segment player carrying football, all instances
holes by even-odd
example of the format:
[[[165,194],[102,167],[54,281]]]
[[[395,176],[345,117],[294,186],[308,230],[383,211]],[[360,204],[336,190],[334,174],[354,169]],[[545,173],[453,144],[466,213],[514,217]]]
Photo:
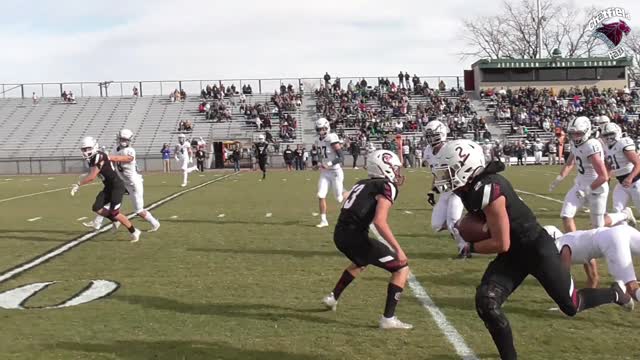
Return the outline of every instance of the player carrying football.
[[[98,143],[91,137],[86,137],[82,139],[81,146],[83,157],[88,163],[90,169],[88,174],[72,187],[71,196],[75,195],[81,186],[91,183],[98,177],[102,179],[104,187],[102,191],[98,194],[92,207],[92,211],[107,218],[113,222],[118,222],[128,229],[133,243],[138,241],[141,232],[133,226],[124,214],[120,213],[120,209],[123,196],[125,192],[125,185],[116,173],[114,165],[103,151],[99,151]]]
[[[439,232],[447,229],[452,233],[452,229],[461,217],[464,207],[459,197],[453,193],[441,191],[432,184],[431,190],[427,195],[427,200],[429,204],[433,206],[431,221],[431,225],[434,232]],[[446,142],[447,136],[447,130],[445,125],[441,122],[437,120],[433,120],[426,124],[424,134],[427,145],[424,149],[423,156],[431,168],[436,163],[435,159],[438,152]],[[458,258],[465,258],[471,255],[461,250],[466,246],[464,241],[459,242],[455,238],[458,248]],[[440,194],[438,201],[435,201],[436,194]]]
[[[334,241],[338,249],[353,262],[343,272],[332,293],[322,300],[328,309],[336,310],[339,297],[346,287],[369,265],[377,266],[392,273],[388,286],[386,303],[383,315],[380,319],[379,326],[383,329],[411,329],[412,325],[401,322],[394,314],[409,273],[408,260],[390,228],[387,221],[390,209],[397,198],[398,191],[397,187],[403,183],[404,178],[400,175],[401,163],[397,155],[387,150],[377,150],[369,156],[367,169],[369,174],[369,179],[360,180],[351,190],[343,205],[334,233]],[[368,236],[368,232],[372,223],[387,244]]]
[[[316,131],[318,135],[318,139],[316,145],[320,149],[322,160],[319,164],[320,172],[317,195],[319,200],[319,207],[321,222],[316,227],[324,227],[328,226],[326,197],[330,187],[332,186],[336,200],[341,204],[343,200],[343,184],[344,174],[341,165],[344,161],[344,157],[340,140],[337,134],[330,132],[330,123],[326,118],[321,118],[316,121]]]
[[[594,228],[605,226],[604,216],[606,212],[606,203],[609,190],[608,183],[608,176],[604,161],[604,155],[601,142],[597,139],[591,137],[591,121],[586,117],[578,117],[570,122],[568,129],[568,134],[572,143],[571,152],[565,164],[560,173],[550,186],[550,193],[566,177],[575,165],[577,172],[574,185],[566,194],[561,212],[565,231],[571,232],[576,230],[574,218],[578,209],[588,202],[590,209],[591,223]]]
[[[115,155],[109,155],[109,160],[114,163],[118,175],[122,180],[127,191],[136,213],[152,225],[152,229],[148,232],[153,232],[158,230],[160,226],[159,221],[148,211],[144,209],[144,196],[143,177],[137,170],[135,149],[130,145],[133,137],[133,132],[128,129],[124,129],[119,132],[117,137],[118,145]],[[84,223],[82,225],[93,227],[97,229],[101,226],[103,219],[99,214],[92,222]]]
[[[608,303],[626,304],[632,299],[616,282],[609,288],[575,290],[571,274],[563,265],[553,240],[537,221],[536,217],[515,192],[508,180],[496,173],[505,170],[501,162],[490,162],[486,167],[481,147],[469,140],[456,140],[447,143],[440,151],[437,158],[438,164],[433,170],[436,177],[436,186],[443,186],[459,195],[468,213],[485,215],[491,237],[468,245],[467,251],[486,254],[497,254],[496,258],[490,262],[476,291],[475,301],[477,313],[490,333],[502,359],[507,360],[517,359],[511,328],[501,306],[529,274],[533,275],[557,304],[562,312],[569,316],[575,316],[578,312]]]
[[[266,166],[268,155],[268,148],[269,144],[265,140],[265,136],[261,134],[257,136],[257,141],[254,145],[255,149],[254,150],[256,158],[258,162],[259,167],[262,172],[262,179],[260,180],[265,180],[266,176]]]

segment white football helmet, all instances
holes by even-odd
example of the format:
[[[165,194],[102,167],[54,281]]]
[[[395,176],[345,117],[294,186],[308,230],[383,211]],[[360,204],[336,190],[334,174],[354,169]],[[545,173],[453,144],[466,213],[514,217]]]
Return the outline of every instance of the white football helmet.
[[[429,121],[425,127],[424,134],[427,144],[434,146],[446,141],[447,133],[447,129],[445,125],[441,122],[437,120]]]
[[[131,130],[127,129],[122,129],[118,134],[117,140],[121,147],[127,147],[129,146],[131,142],[133,137],[133,133]]]
[[[611,122],[611,121],[609,117],[605,115],[602,115],[595,118],[595,122],[598,127],[601,128],[605,125]]]
[[[81,144],[80,149],[82,153],[84,159],[89,159],[95,155],[99,150],[99,146],[96,140],[92,137],[85,137],[81,140]]]
[[[400,185],[404,182],[404,178],[401,174],[402,163],[396,154],[388,150],[376,150],[369,155],[367,161],[367,169],[369,177],[374,178],[385,178],[394,183]]]
[[[317,133],[320,137],[322,140],[330,130],[330,125],[329,121],[325,118],[319,118],[315,123],[315,128]]]
[[[609,146],[613,146],[616,142],[620,140],[622,136],[622,131],[620,127],[615,123],[610,123],[605,124],[601,131],[601,137]]]
[[[259,134],[256,139],[258,143],[261,143],[265,141],[265,135],[261,134]]]
[[[186,141],[186,137],[185,134],[179,134],[178,136],[178,140],[180,144],[182,144]]]
[[[470,180],[484,171],[485,167],[485,158],[481,146],[470,140],[460,139],[447,142],[442,149],[438,152],[434,166],[432,170],[435,180],[434,185],[442,192],[448,192],[453,191],[466,185]]]
[[[574,146],[578,146],[584,143],[590,138],[591,134],[591,121],[586,117],[582,116],[574,119],[569,124],[567,133],[569,134],[570,139]]]

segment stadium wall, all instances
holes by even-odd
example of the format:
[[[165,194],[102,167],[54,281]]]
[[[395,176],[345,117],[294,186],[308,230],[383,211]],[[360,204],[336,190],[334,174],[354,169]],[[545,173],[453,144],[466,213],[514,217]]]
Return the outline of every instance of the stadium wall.
[[[552,88],[559,90],[563,88],[567,90],[572,87],[579,87],[579,88],[596,86],[601,89],[611,88],[614,89],[621,89],[627,86],[627,80],[623,79],[621,80],[581,80],[565,81],[543,82],[478,82],[479,86],[476,86],[478,90],[494,88],[498,89],[502,88],[507,89],[516,89],[529,87],[538,88]]]

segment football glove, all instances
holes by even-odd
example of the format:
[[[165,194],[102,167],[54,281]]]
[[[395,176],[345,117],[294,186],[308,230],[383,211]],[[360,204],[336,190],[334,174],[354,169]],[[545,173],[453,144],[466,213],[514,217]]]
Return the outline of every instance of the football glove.
[[[427,201],[431,206],[435,206],[436,204],[435,197],[435,193],[433,192],[429,192],[427,195]]]
[[[76,196],[75,195],[79,190],[79,186],[80,188],[79,184],[74,184],[71,189],[70,195],[72,196]]]

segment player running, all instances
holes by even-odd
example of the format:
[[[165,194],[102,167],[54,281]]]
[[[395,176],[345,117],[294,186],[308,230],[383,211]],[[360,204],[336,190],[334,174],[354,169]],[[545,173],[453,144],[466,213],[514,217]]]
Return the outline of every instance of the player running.
[[[597,267],[591,268],[590,264],[593,259],[605,258],[609,272],[615,280],[621,283],[620,287],[626,287],[626,292],[632,296],[636,301],[640,301],[640,292],[631,256],[640,256],[638,252],[633,251],[640,251],[640,232],[631,226],[625,225],[607,227],[563,234],[554,226],[544,226],[545,230],[554,238],[563,263],[568,270],[572,264],[583,264],[587,274],[589,285],[596,287],[599,279]],[[625,304],[625,309],[631,311],[635,307],[632,299],[629,303]],[[634,248],[630,247],[633,242]]]
[[[322,160],[319,164],[320,172],[317,195],[319,199],[319,207],[321,222],[316,227],[320,228],[329,226],[326,214],[327,210],[326,197],[330,187],[333,188],[335,198],[341,204],[343,200],[343,184],[344,174],[341,165],[344,161],[344,157],[340,140],[337,134],[330,132],[330,122],[325,118],[321,118],[316,121],[316,130],[318,137],[316,144],[321,152]]]
[[[143,177],[137,170],[135,149],[131,147],[131,143],[133,136],[133,132],[128,129],[124,129],[119,132],[117,137],[118,145],[115,155],[109,155],[109,160],[114,163],[118,175],[123,182],[132,203],[135,212],[142,218],[151,224],[152,228],[148,232],[154,232],[158,230],[160,226],[159,221],[148,211],[144,209],[144,196]],[[99,215],[91,222],[83,223],[83,225],[97,229],[101,227],[104,217]]]
[[[397,198],[398,190],[404,179],[400,173],[402,165],[397,155],[387,150],[377,150],[369,156],[367,169],[369,174],[369,179],[360,180],[351,190],[343,205],[334,233],[334,241],[338,249],[353,262],[343,272],[332,293],[323,299],[324,306],[335,311],[340,296],[346,287],[369,265],[377,266],[392,273],[388,286],[384,312],[379,322],[380,329],[412,329],[412,325],[400,321],[395,315],[395,310],[409,274],[408,259],[393,234],[387,222],[390,209]],[[368,232],[372,223],[387,244],[369,237]]]
[[[578,209],[588,202],[590,209],[591,223],[594,228],[605,226],[604,216],[606,212],[606,203],[609,190],[608,183],[608,176],[604,161],[604,155],[601,142],[597,139],[591,137],[591,121],[586,117],[579,117],[569,122],[568,133],[572,145],[570,154],[560,173],[549,187],[550,193],[566,177],[575,165],[577,172],[574,185],[566,194],[561,212],[565,231],[571,232],[576,230],[574,218]]]
[[[133,242],[138,242],[141,233],[140,230],[136,229],[124,214],[120,213],[120,209],[123,196],[125,192],[125,185],[116,173],[114,165],[103,151],[99,151],[98,143],[91,137],[84,137],[81,143],[81,150],[83,157],[88,163],[90,169],[88,174],[72,187],[71,192],[71,197],[76,194],[81,186],[91,183],[99,176],[103,182],[104,188],[98,194],[92,207],[92,211],[107,218],[113,222],[118,222],[128,229]]]
[[[256,158],[258,162],[259,167],[262,172],[262,179],[259,181],[265,180],[266,176],[266,165],[268,157],[268,148],[269,144],[265,140],[265,135],[259,134],[257,137],[257,141],[254,145],[254,150]]]
[[[570,273],[562,264],[553,240],[537,221],[536,217],[515,192],[508,180],[497,173],[505,169],[501,162],[491,162],[486,166],[480,146],[469,140],[457,140],[446,143],[437,155],[438,165],[433,168],[436,179],[436,186],[443,186],[449,191],[454,191],[461,199],[468,212],[485,215],[491,237],[466,246],[469,252],[498,255],[489,264],[476,291],[475,302],[477,312],[490,333],[502,359],[507,360],[518,359],[509,322],[502,309],[502,305],[528,275],[533,275],[557,304],[562,312],[569,316],[575,316],[579,311],[609,303],[626,304],[632,299],[616,282],[609,288],[576,290]]]
[[[178,134],[178,143],[175,148],[175,158],[178,163],[179,168],[183,171],[183,181],[180,187],[187,187],[188,174],[198,169],[196,166],[189,167],[188,165],[193,162],[193,154],[190,143],[186,141],[186,136],[183,134]]]
[[[640,159],[636,151],[635,143],[628,137],[623,137],[621,129],[617,124],[609,122],[604,125],[601,129],[601,138],[604,144],[605,158],[607,167],[619,182],[614,186],[613,197],[613,211],[618,212],[623,210],[631,199],[636,208],[640,208],[640,184],[637,183],[640,178]]]
[[[433,206],[431,221],[431,225],[434,232],[439,232],[447,229],[453,234],[452,229],[461,217],[464,207],[459,197],[451,192],[441,191],[432,184],[431,190],[427,195],[427,200],[429,204]],[[446,142],[447,138],[447,132],[446,127],[441,121],[433,120],[426,124],[424,134],[427,145],[424,149],[423,153],[423,157],[432,168],[436,163],[436,155]],[[458,258],[466,258],[472,256],[468,253],[461,251],[465,247],[465,242],[456,240],[459,251],[457,255]],[[435,201],[436,194],[440,194],[438,201]]]

